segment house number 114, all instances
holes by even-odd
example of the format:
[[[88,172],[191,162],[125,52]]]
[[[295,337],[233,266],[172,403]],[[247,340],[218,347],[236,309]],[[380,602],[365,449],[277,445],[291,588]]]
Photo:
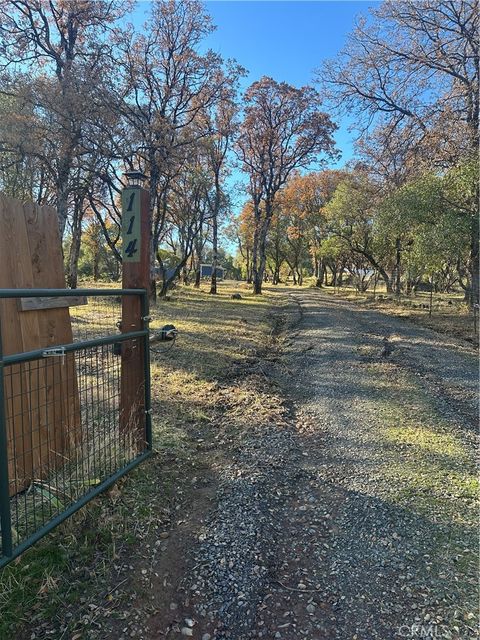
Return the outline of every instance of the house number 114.
[[[122,258],[124,262],[140,262],[141,241],[140,232],[140,190],[135,188],[126,188],[122,194]]]

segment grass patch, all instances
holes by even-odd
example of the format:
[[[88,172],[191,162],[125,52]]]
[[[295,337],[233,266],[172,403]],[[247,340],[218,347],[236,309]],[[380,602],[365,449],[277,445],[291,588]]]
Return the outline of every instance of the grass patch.
[[[422,292],[408,296],[403,294],[398,297],[393,294],[388,294],[380,288],[374,297],[372,290],[360,294],[352,287],[344,287],[337,289],[330,287],[324,287],[321,291],[356,303],[370,309],[378,310],[393,316],[402,318],[444,334],[478,345],[478,336],[474,330],[473,314],[464,302],[463,295],[458,293],[446,294],[433,293],[432,316],[429,315],[429,292]]]
[[[455,523],[470,529],[475,525],[479,491],[474,454],[474,445],[469,435],[458,426],[446,421],[432,405],[427,395],[418,386],[413,376],[390,364],[368,364],[367,370],[375,381],[376,394],[374,402],[376,415],[379,422],[379,436],[389,456],[383,472],[388,479],[389,495],[392,501],[435,522],[447,525]],[[385,370],[391,366],[390,374]]]
[[[161,300],[151,309],[153,332],[169,322],[175,324],[180,333],[176,343],[155,344],[151,357],[154,446],[156,455],[119,482],[111,490],[94,500],[19,558],[0,572],[0,640],[26,640],[34,630],[41,637],[89,638],[89,626],[97,613],[88,606],[93,601],[106,611],[106,616],[115,616],[115,607],[129,596],[123,591],[109,593],[115,582],[116,567],[134,557],[151,539],[170,526],[190,487],[190,478],[205,463],[210,439],[221,426],[222,402],[218,395],[218,385],[228,377],[234,365],[245,366],[272,339],[272,318],[282,313],[286,303],[280,294],[266,292],[265,296],[254,296],[241,285],[221,282],[218,296],[209,295],[206,290],[182,287],[174,291],[169,301]],[[104,335],[115,333],[120,309],[119,301],[103,298],[98,302],[89,301],[88,306],[72,308],[79,337],[91,337],[91,331]],[[242,300],[232,300],[230,294],[241,291]],[[85,288],[98,284],[82,283]]]
[[[159,301],[151,311],[154,318],[151,326],[154,331],[166,323],[173,323],[180,332],[175,348],[161,346],[157,348],[154,360],[156,374],[161,375],[165,372],[165,368],[173,365],[178,373],[182,372],[192,376],[193,384],[199,380],[211,381],[216,379],[224,373],[226,368],[234,362],[245,361],[263,342],[270,329],[269,319],[266,314],[276,302],[280,303],[281,299],[276,293],[268,292],[261,296],[255,296],[240,286],[224,283],[219,289],[220,294],[213,296],[201,289],[185,288],[173,292],[169,302]],[[231,300],[231,294],[241,290],[242,300]],[[182,384],[187,378],[179,378]]]
[[[445,622],[448,627],[462,629],[470,638],[470,617],[477,608],[478,586],[478,536],[477,532],[479,487],[475,461],[475,440],[473,435],[461,425],[447,419],[440,414],[414,376],[390,363],[367,363],[365,369],[372,379],[372,397],[368,402],[369,411],[377,428],[376,441],[382,445],[384,458],[379,469],[384,500],[409,513],[424,535],[419,537],[418,544],[424,555],[419,557],[419,562],[427,557],[432,578],[448,586],[448,602],[455,602],[456,615]]]
[[[429,428],[421,423],[412,425],[407,424],[400,427],[392,427],[387,429],[387,439],[395,444],[406,445],[411,445],[428,454],[454,457],[460,461],[466,458],[466,453],[461,443],[451,433],[443,432]]]
[[[2,572],[0,596],[0,609],[2,614],[0,620],[0,638],[5,639],[14,637],[13,630],[19,627],[22,622],[26,622],[35,611],[41,606],[46,615],[51,615],[59,603],[58,596],[58,582],[56,577],[59,571],[67,569],[67,561],[65,551],[58,544],[50,542],[42,544],[35,552],[31,551],[26,552],[20,562],[6,567]]]

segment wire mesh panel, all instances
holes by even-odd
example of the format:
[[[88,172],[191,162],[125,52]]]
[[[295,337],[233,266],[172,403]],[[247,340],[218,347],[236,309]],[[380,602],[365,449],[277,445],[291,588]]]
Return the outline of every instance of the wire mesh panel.
[[[0,357],[0,511],[1,533],[0,566],[9,561],[143,459],[150,452],[148,330],[145,314],[139,319],[141,330],[119,333],[117,327],[123,294],[99,297],[87,291],[89,305],[77,309],[72,315],[73,342],[67,345],[57,345],[31,352]],[[146,310],[146,293],[141,291],[128,294],[142,296],[142,309]],[[0,302],[10,292],[0,291]]]
[[[111,296],[100,295],[96,296],[88,296],[86,305],[78,306],[72,306],[70,309],[70,317],[73,337],[74,341],[87,340],[108,336],[119,330],[121,326],[122,310],[122,296]]]

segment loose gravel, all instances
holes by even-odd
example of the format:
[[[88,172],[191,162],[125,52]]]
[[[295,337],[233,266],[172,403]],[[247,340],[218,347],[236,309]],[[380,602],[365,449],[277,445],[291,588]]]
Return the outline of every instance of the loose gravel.
[[[188,580],[188,589],[195,604],[195,613],[200,620],[205,637],[246,638],[253,637],[257,609],[270,582],[274,566],[277,543],[282,534],[283,523],[280,517],[286,499],[297,480],[300,453],[288,408],[259,375],[245,376],[237,389],[240,400],[234,400],[223,424],[224,431],[237,434],[237,444],[233,449],[230,463],[223,469],[216,510],[199,536],[199,544],[195,556],[195,570]]]
[[[218,503],[201,532],[192,570],[184,581],[190,613],[176,633],[203,639],[224,638],[379,640],[422,637],[476,639],[476,557],[478,549],[475,531],[477,512],[470,491],[463,491],[475,448],[477,363],[474,353],[453,340],[403,322],[312,291],[292,294],[303,315],[284,357],[270,362],[268,368],[244,376],[238,399],[232,402],[225,430],[239,434],[229,464],[220,471]],[[449,446],[438,449],[437,440],[417,441],[416,434],[431,433]]]

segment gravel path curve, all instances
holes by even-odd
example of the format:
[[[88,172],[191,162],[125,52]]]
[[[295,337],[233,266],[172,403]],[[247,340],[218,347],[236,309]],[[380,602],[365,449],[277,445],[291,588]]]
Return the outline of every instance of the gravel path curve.
[[[267,377],[273,403],[288,398],[278,415],[253,425],[222,477],[218,506],[205,526],[188,586],[192,597],[192,613],[181,633],[201,638],[313,640],[383,640],[424,637],[451,638],[455,640],[476,638],[477,554],[474,460],[477,408],[477,360],[473,351],[452,339],[313,290],[290,292],[302,315],[281,360],[271,363]]]

